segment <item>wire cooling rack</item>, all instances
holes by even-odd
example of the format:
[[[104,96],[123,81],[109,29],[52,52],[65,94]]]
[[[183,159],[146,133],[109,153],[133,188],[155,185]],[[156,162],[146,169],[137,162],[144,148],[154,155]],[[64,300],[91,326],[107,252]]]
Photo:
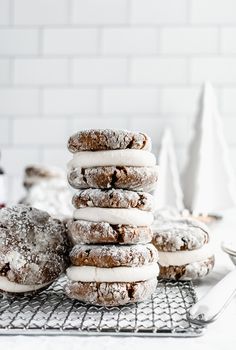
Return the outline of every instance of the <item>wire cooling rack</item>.
[[[149,301],[118,307],[112,307],[108,308],[100,306],[94,306],[67,298],[64,293],[65,277],[63,277],[48,288],[40,293],[33,296],[20,296],[16,297],[0,296],[0,334],[5,334],[17,335],[21,334],[28,335],[116,335],[123,336],[127,335],[140,336],[179,336],[190,337],[202,335],[204,327],[190,324],[186,317],[186,312],[196,300],[194,289],[191,282],[177,282],[160,280],[156,291]]]

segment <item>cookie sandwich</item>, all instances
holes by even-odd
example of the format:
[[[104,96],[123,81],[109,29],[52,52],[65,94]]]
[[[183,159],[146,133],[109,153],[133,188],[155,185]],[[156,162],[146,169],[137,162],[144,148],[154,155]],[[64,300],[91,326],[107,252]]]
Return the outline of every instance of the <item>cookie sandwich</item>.
[[[163,278],[179,280],[192,280],[205,277],[214,267],[214,251],[210,239],[209,229],[206,225],[196,220],[190,219],[172,219],[174,220],[158,222],[157,220],[152,227],[153,231],[153,243],[158,250],[159,254],[159,264],[160,272],[159,276]]]
[[[68,142],[68,148],[73,154],[73,158],[68,165],[68,180],[71,186],[77,189],[94,188],[107,189],[111,188],[122,189],[126,189],[136,191],[144,191],[148,192],[154,189],[156,185],[158,171],[154,154],[150,153],[151,145],[151,139],[145,134],[126,131],[105,129],[106,130],[89,130],[81,131],[71,136]]]
[[[74,218],[68,221],[68,235],[73,245],[80,244],[136,244],[140,243],[144,244],[152,241],[152,231],[150,225],[153,220],[153,196],[145,192],[137,192],[119,189],[111,189],[107,190],[95,189],[86,189],[78,191],[74,195],[72,201],[75,208],[74,214]]]
[[[66,288],[66,292],[69,297],[93,304],[109,306],[113,306],[142,301],[150,297],[156,288],[159,269],[157,264],[158,254],[156,248],[151,244],[144,245],[139,244],[137,245],[125,245],[121,246],[115,245],[75,245],[70,254],[72,266],[67,269],[67,275],[70,281]]]

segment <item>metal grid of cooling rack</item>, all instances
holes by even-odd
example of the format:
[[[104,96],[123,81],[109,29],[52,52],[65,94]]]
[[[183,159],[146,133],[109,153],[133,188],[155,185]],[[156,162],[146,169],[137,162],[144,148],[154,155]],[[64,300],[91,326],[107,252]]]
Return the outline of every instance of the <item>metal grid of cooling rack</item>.
[[[192,337],[202,335],[204,328],[200,326],[190,324],[186,317],[186,312],[192,304],[196,302],[196,298],[193,286],[191,282],[177,282],[160,280],[156,291],[151,300],[144,302],[118,307],[112,307],[108,308],[100,306],[94,306],[67,298],[64,293],[65,277],[63,277],[48,288],[40,293],[33,296],[20,296],[16,297],[0,296],[0,334],[5,334],[17,335],[21,334],[28,335],[116,335],[123,336],[127,335],[140,336],[176,336]]]

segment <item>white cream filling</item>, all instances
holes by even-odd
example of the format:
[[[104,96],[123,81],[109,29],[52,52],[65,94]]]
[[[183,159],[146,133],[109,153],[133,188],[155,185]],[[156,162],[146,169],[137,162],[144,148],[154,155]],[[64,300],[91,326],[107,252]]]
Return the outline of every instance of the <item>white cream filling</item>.
[[[123,224],[123,225],[144,226],[150,226],[152,223],[154,218],[152,213],[135,208],[107,208],[89,207],[74,210],[74,218],[79,220],[83,220],[97,222],[107,222],[114,225]]]
[[[214,255],[214,252],[212,247],[210,244],[206,244],[199,249],[182,251],[170,252],[162,252],[160,251],[158,252],[159,256],[159,264],[162,266],[179,266],[196,262],[205,260]]]
[[[156,166],[156,159],[154,154],[148,151],[129,149],[125,150],[116,150],[98,151],[94,152],[90,151],[86,151],[78,152],[73,155],[73,159],[68,163],[68,168],[82,168],[102,166]]]
[[[6,292],[17,293],[21,293],[33,291],[40,289],[50,284],[52,282],[39,285],[26,285],[20,284],[13,282],[9,281],[5,276],[0,276],[0,290],[2,290]]]
[[[67,269],[67,276],[70,280],[74,281],[87,282],[131,282],[144,281],[153,278],[157,277],[159,273],[159,269],[158,264],[154,263],[152,264],[146,265],[139,267],[122,267],[106,268],[102,268],[91,266],[72,266]]]

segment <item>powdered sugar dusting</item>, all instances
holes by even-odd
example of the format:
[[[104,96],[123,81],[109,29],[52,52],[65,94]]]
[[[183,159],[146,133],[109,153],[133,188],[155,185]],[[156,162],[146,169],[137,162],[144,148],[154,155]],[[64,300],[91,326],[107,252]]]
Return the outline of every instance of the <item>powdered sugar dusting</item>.
[[[157,279],[155,278],[145,281],[138,282],[132,283],[115,283],[77,282],[70,282],[66,287],[66,293],[69,297],[88,302],[91,304],[94,304],[110,306],[121,305],[126,304],[130,302],[139,302],[148,299],[155,290],[157,285]]]
[[[0,211],[0,274],[7,277],[10,281],[25,284],[42,284],[53,280],[65,269],[65,255],[67,248],[65,233],[65,227],[59,220],[53,219],[45,212],[23,205],[18,205],[10,208],[5,208]]]
[[[76,208],[91,207],[116,208],[136,208],[147,211],[151,211],[153,208],[153,197],[151,194],[143,192],[137,192],[119,189],[102,190],[100,189],[88,189],[79,191],[74,195],[72,200],[73,204]]]
[[[214,256],[209,256],[209,258],[201,261],[198,261],[184,265],[178,266],[160,266],[160,277],[168,279],[187,280],[193,280],[201,278],[203,278],[212,270],[214,266],[215,260]]]
[[[135,244],[140,243],[144,244],[150,242],[152,238],[152,232],[151,228],[146,226],[142,226],[118,225],[112,225],[106,222],[95,222],[80,220],[71,219],[67,221],[68,235],[72,245],[84,243],[91,244],[107,243],[126,244]]]
[[[118,189],[125,189],[133,191],[142,191],[149,192],[155,189],[158,176],[158,166],[148,167],[139,167],[125,166],[121,167],[117,166],[107,166],[105,167],[83,168],[78,168],[69,170],[68,175],[68,181],[71,186],[77,189],[98,188],[105,189],[109,189],[113,188]]]
[[[154,263],[158,261],[158,255],[157,251],[152,244],[141,245],[143,244],[138,244],[136,245],[125,245],[121,246],[115,245],[78,245],[74,246],[70,254],[72,264],[80,266],[84,265],[91,266],[104,267],[127,266],[142,266],[146,264]]]
[[[152,226],[153,232],[153,243],[157,248],[158,250],[165,251],[176,251],[189,249],[190,250],[201,248],[204,244],[208,242],[209,238],[209,231],[207,226],[195,220],[185,219],[174,219],[172,220],[162,221],[160,222],[156,220]]]
[[[105,129],[91,129],[89,130],[83,130],[76,133],[69,138],[68,145],[68,149],[73,153],[80,151],[91,151],[104,150],[127,149],[138,149],[151,150],[151,140],[146,134],[138,132],[134,132],[125,130]]]

